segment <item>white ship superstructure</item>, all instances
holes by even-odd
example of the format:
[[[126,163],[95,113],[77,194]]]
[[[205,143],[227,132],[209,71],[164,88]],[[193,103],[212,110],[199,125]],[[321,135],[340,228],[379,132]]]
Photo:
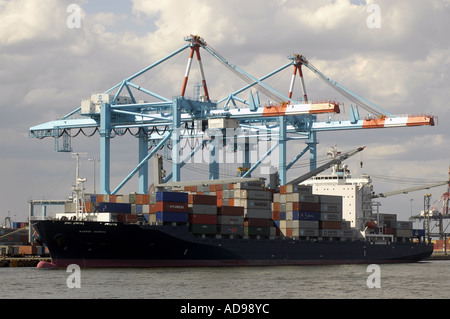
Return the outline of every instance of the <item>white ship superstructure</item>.
[[[313,194],[320,195],[338,195],[343,197],[343,205],[342,209],[343,215],[343,219],[350,222],[351,226],[361,231],[365,229],[365,223],[370,220],[373,220],[372,211],[372,200],[373,185],[372,187],[370,176],[364,175],[358,178],[352,178],[347,165],[340,162],[332,167],[332,174],[324,174],[318,175],[301,183],[303,185],[309,185],[313,186]],[[330,158],[335,158],[341,153],[333,146],[328,154]]]

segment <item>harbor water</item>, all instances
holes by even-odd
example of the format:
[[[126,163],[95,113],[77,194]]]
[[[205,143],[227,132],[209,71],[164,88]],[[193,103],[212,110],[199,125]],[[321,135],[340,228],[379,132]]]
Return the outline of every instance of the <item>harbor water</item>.
[[[182,299],[186,300],[205,299],[331,299],[416,299],[449,298],[450,284],[450,260],[431,260],[423,262],[408,264],[389,264],[376,266],[360,265],[262,267],[188,268],[124,269],[51,269],[46,270],[29,267],[23,268],[10,267],[0,268],[0,299],[7,299]]]

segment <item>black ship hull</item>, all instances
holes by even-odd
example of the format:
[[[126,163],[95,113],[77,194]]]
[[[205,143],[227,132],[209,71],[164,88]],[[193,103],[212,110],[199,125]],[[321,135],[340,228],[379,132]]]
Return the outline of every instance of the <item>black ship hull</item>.
[[[354,241],[304,241],[289,239],[202,238],[191,235],[186,226],[156,226],[119,223],[71,221],[40,221],[35,226],[40,239],[49,249],[53,263],[42,263],[37,267],[66,267],[71,264],[76,264],[82,267],[142,267],[243,266],[291,265],[352,264],[417,262],[427,258],[433,253],[433,246],[424,244],[406,243],[372,244],[368,242]]]

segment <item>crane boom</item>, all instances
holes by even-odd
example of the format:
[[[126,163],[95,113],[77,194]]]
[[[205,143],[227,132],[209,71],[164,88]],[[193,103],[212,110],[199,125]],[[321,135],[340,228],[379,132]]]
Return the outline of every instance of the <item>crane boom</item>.
[[[348,152],[340,155],[332,160],[310,172],[299,177],[295,179],[288,183],[289,184],[298,184],[316,175],[338,163],[360,152],[365,149],[366,146],[363,146]]]
[[[372,198],[383,198],[399,194],[406,194],[410,192],[415,191],[426,189],[431,189],[429,188],[437,187],[449,184],[450,182],[448,181],[442,181],[444,182],[440,182],[423,186],[421,186],[410,188],[394,191],[384,193],[380,193],[372,195]]]

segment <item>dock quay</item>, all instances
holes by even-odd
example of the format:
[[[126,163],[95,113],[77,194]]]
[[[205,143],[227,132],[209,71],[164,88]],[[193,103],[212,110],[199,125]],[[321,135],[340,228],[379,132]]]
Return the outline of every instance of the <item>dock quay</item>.
[[[430,260],[450,260],[450,254],[439,252],[435,252],[427,259]]]
[[[39,262],[41,261],[45,261],[50,262],[52,258],[46,257],[8,257],[0,259],[0,267],[36,267]]]

